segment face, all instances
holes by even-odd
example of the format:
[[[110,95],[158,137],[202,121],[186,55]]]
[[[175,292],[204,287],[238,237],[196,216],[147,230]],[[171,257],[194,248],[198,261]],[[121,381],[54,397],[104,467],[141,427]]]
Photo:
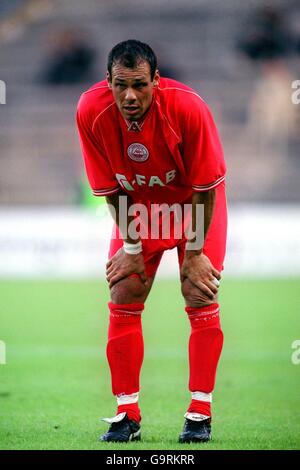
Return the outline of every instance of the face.
[[[150,67],[149,63],[145,61],[140,61],[134,69],[128,68],[118,63],[112,67],[112,78],[107,73],[107,79],[117,105],[123,117],[130,121],[135,121],[140,119],[147,111],[151,105],[154,88],[159,84],[159,74],[156,70],[153,80],[151,80]]]

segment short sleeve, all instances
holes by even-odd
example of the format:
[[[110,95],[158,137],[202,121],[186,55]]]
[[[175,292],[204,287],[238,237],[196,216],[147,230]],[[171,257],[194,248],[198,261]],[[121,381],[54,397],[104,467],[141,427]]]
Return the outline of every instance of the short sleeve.
[[[184,160],[188,176],[188,180],[194,191],[203,192],[208,191],[215,188],[225,180],[226,167],[221,143],[215,123],[211,113],[208,107],[200,97],[194,97],[197,101],[193,101],[186,119],[183,143],[183,150]]]
[[[121,189],[117,181],[107,158],[101,148],[101,143],[96,140],[91,128],[92,126],[88,123],[87,112],[81,102],[79,101],[76,118],[81,148],[87,175],[92,191],[95,196],[107,196],[116,193]]]

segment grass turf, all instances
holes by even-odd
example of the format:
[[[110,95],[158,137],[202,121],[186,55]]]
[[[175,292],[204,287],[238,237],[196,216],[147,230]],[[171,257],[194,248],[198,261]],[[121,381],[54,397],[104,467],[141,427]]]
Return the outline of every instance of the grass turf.
[[[149,297],[144,314],[145,357],[141,380],[142,390],[140,401],[143,416],[142,439],[141,443],[117,444],[104,444],[97,441],[98,435],[107,429],[107,425],[98,421],[101,416],[112,416],[115,411],[115,401],[111,395],[109,371],[105,356],[108,289],[103,281],[69,282],[2,282],[0,286],[0,340],[5,341],[7,348],[7,365],[0,365],[0,449],[104,449],[108,450],[137,449],[300,449],[300,365],[292,365],[291,358],[293,341],[300,338],[299,309],[300,280],[245,281],[223,280],[221,291],[222,321],[225,337],[225,343],[219,367],[217,385],[214,395],[213,442],[200,445],[181,445],[176,442],[183,423],[183,415],[189,402],[187,353],[188,325],[178,282],[157,280]]]

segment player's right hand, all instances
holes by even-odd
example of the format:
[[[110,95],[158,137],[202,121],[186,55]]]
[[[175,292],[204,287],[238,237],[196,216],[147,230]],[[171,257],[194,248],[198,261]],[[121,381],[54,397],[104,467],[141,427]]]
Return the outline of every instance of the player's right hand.
[[[107,262],[106,267],[106,278],[109,284],[110,289],[119,281],[133,274],[139,274],[141,280],[145,285],[148,280],[147,276],[145,272],[145,268],[143,254],[141,253],[135,255],[124,253],[126,252],[121,247],[114,256]]]

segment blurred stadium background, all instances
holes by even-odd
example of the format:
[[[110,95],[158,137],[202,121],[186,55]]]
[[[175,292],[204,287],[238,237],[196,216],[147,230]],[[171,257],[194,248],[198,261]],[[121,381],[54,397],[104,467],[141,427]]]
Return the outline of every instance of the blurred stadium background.
[[[223,142],[228,168],[229,235],[227,258],[224,274],[224,311],[229,317],[232,309],[238,314],[238,304],[252,317],[243,323],[236,317],[224,321],[229,333],[221,375],[220,397],[229,359],[240,351],[234,338],[242,331],[246,356],[248,342],[247,325],[256,342],[258,330],[250,330],[264,318],[271,323],[258,344],[262,351],[274,341],[276,356],[248,359],[252,365],[263,358],[280,363],[268,383],[282,374],[286,377],[288,390],[299,390],[300,367],[291,366],[291,342],[300,337],[299,307],[300,275],[300,105],[292,102],[293,82],[300,79],[300,8],[297,0],[250,1],[241,3],[236,0],[137,1],[133,0],[0,0],[0,79],[6,86],[6,97],[1,96],[0,117],[0,338],[7,346],[7,367],[0,366],[0,397],[4,448],[47,447],[34,435],[29,439],[19,436],[14,445],[7,428],[12,434],[25,414],[25,430],[35,428],[38,415],[33,403],[15,408],[18,397],[15,385],[21,376],[25,395],[36,386],[33,377],[37,369],[30,365],[42,347],[40,367],[48,367],[42,359],[63,356],[60,342],[76,349],[77,339],[81,348],[90,347],[85,357],[95,359],[98,353],[98,337],[87,326],[96,331],[101,327],[101,358],[104,354],[106,319],[99,319],[99,295],[104,308],[108,295],[104,282],[104,272],[111,222],[102,200],[91,197],[84,172],[75,125],[76,104],[81,93],[92,84],[105,76],[107,54],[113,45],[124,39],[135,38],[148,42],[157,53],[162,74],[186,83],[198,91],[213,111]],[[159,273],[172,291],[178,275],[176,260],[172,253],[166,253]],[[73,305],[78,329],[72,338],[63,322],[66,314],[71,325],[70,306],[64,296],[72,296],[78,288],[81,295]],[[280,315],[279,305],[289,319],[289,328],[272,328],[273,311]],[[287,405],[290,419],[299,419],[299,399],[295,395]],[[97,383],[109,404],[108,372],[105,368],[103,383]],[[288,441],[293,448],[299,447],[299,430]],[[280,438],[274,445],[266,433],[265,446],[280,448]],[[95,404],[91,417],[99,404],[99,393],[95,390],[92,398]],[[25,344],[31,352],[25,360],[21,352]],[[269,303],[259,306],[267,290]],[[96,378],[98,363],[96,359],[91,367]],[[67,401],[57,405],[61,412],[68,406]],[[86,332],[80,331],[83,314]],[[176,359],[175,341],[167,352],[173,351]],[[48,333],[38,331],[43,323]],[[46,310],[42,321],[37,313]],[[255,388],[256,382],[243,378]],[[86,321],[86,309],[92,312]],[[244,295],[235,294],[240,287]],[[72,447],[73,434],[67,446]],[[256,296],[259,302],[251,304]]]

